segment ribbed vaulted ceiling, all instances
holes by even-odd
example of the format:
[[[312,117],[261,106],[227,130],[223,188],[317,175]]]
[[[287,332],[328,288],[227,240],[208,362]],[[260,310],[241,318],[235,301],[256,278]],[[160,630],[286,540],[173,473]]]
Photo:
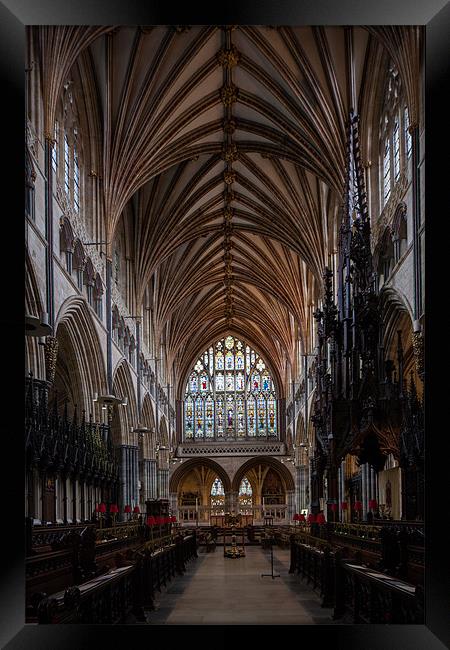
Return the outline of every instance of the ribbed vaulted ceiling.
[[[43,46],[47,101],[45,119],[50,134],[58,89],[80,54],[91,77],[92,92],[99,106],[103,152],[102,185],[109,243],[124,215],[133,220],[137,296],[141,300],[150,281],[154,282],[153,307],[157,332],[165,330],[167,354],[181,382],[194,359],[209,343],[231,331],[263,351],[283,387],[287,362],[294,363],[296,339],[306,337],[310,306],[318,297],[321,273],[336,245],[336,234],[345,179],[346,127],[350,107],[370,116],[382,65],[385,71],[389,55],[405,78],[408,97],[413,110],[416,97],[411,72],[418,63],[417,28],[269,27],[159,26],[107,28],[39,28]],[[57,68],[57,82],[46,85]]]

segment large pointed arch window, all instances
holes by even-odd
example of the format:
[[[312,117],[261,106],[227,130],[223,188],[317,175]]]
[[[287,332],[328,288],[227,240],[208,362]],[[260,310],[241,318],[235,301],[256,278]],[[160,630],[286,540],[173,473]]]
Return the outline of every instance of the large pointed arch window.
[[[187,380],[184,404],[184,439],[188,441],[198,441],[258,438],[278,438],[277,413],[277,395],[272,375],[261,355],[243,341],[228,335],[206,350],[198,359]]]

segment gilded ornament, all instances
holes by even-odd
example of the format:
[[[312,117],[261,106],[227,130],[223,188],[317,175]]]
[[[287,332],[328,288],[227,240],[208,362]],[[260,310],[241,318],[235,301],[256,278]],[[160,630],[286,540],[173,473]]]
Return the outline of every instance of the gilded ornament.
[[[228,208],[224,210],[224,217],[225,221],[229,223],[232,220],[233,216],[233,210],[229,208]]]
[[[222,103],[227,107],[230,106],[237,101],[238,93],[238,89],[232,84],[224,85],[220,90],[220,95]]]
[[[231,68],[237,65],[240,59],[240,55],[236,47],[234,45],[229,49],[224,48],[219,51],[217,55],[218,62],[222,67],[226,67]]]
[[[227,185],[230,185],[235,182],[235,179],[236,175],[234,171],[228,171],[228,170],[224,172],[224,180]]]
[[[239,156],[238,149],[236,144],[232,143],[232,144],[224,146],[222,152],[222,157],[225,161],[229,162],[233,162],[237,160]]]

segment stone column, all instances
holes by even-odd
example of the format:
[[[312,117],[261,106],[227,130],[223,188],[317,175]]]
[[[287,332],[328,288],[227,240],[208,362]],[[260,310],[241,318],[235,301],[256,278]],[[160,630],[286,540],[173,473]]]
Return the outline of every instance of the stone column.
[[[344,459],[341,463],[340,469],[341,473],[341,481],[340,485],[341,491],[341,501],[338,505],[339,510],[340,514],[340,521],[345,521],[347,516],[343,510],[341,510],[341,502],[346,500],[345,489],[345,463]]]
[[[147,464],[148,480],[149,498],[157,499],[158,497],[157,469],[157,461],[154,459],[150,459],[146,462]]]
[[[287,522],[285,522],[289,524],[293,523],[293,516],[295,512],[295,491],[293,490],[289,490],[286,494],[287,510],[286,516],[287,518]]]
[[[171,513],[177,517],[177,520],[179,520],[178,513],[178,502],[177,493],[169,493],[169,497],[170,507]]]
[[[309,508],[309,504],[307,501],[307,496],[308,474],[308,465],[300,465],[297,469],[298,493],[297,510],[298,514],[303,509]]]
[[[169,499],[169,470],[165,468],[158,468],[158,497],[161,499]]]
[[[238,492],[230,491],[231,492],[225,494],[225,512],[237,512],[238,498]]]
[[[138,446],[130,446],[129,452],[130,464],[130,484],[129,488],[130,494],[130,505],[133,507],[139,504],[139,494],[138,481],[139,477],[138,466],[138,458],[139,450]]]
[[[302,497],[302,477],[303,479],[302,472],[302,466],[296,466],[296,475],[295,479],[296,485],[296,502],[295,506],[298,513],[301,511]]]
[[[341,510],[340,505],[343,500],[342,485],[342,462],[341,464],[338,468],[338,484],[337,511],[337,515],[336,517],[337,521],[341,521]]]
[[[361,490],[362,508],[361,515],[363,522],[366,518],[367,512],[367,502],[368,498],[367,485],[367,481],[368,467],[367,463],[361,464]]]

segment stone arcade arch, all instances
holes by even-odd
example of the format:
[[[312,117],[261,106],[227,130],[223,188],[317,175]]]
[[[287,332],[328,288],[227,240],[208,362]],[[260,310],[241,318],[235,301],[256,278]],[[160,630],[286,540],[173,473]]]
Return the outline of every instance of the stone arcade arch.
[[[171,475],[169,483],[169,488],[171,503],[173,511],[177,511],[180,521],[191,522],[196,521],[196,504],[193,497],[191,505],[181,506],[183,483],[189,476],[197,471],[201,476],[203,470],[203,475],[206,479],[203,486],[202,503],[199,503],[199,523],[210,523],[210,496],[211,486],[216,476],[220,479],[223,485],[225,494],[225,510],[229,509],[229,496],[231,492],[231,481],[225,469],[218,463],[208,458],[197,458],[183,461]]]
[[[91,314],[84,300],[79,297],[72,297],[63,303],[58,314],[55,325],[55,335],[59,343],[56,364],[54,390],[60,392],[57,399],[60,407],[66,398],[73,407],[76,403],[79,412],[85,410],[87,418],[92,414],[94,420],[101,421],[102,415],[99,407],[94,405],[93,401],[95,393],[102,394],[106,389],[107,383],[103,357],[101,353],[101,346]]]
[[[293,475],[285,464],[273,457],[267,456],[260,456],[249,459],[238,468],[233,477],[231,487],[231,498],[234,508],[238,508],[238,494],[242,479],[246,476],[252,485],[253,495],[253,518],[255,522],[263,521],[264,514],[272,516],[274,520],[283,521],[291,521],[295,508],[295,484]],[[263,498],[265,487],[264,483],[269,473],[280,478],[282,487],[280,497],[284,497],[284,504],[280,498],[278,503],[263,503]]]
[[[45,311],[40,293],[33,262],[27,250],[26,249],[25,260],[26,264],[25,271],[25,310],[27,315],[39,317],[42,311]],[[25,343],[25,367],[27,372],[31,372],[36,379],[45,379],[45,364],[43,346],[38,345],[38,338],[33,336],[27,336]]]
[[[158,495],[157,478],[156,443],[155,421],[152,402],[149,393],[145,393],[143,400],[140,417],[140,427],[149,430],[138,435],[139,455],[139,500],[141,511],[145,511],[145,502],[150,499],[156,499]]]

